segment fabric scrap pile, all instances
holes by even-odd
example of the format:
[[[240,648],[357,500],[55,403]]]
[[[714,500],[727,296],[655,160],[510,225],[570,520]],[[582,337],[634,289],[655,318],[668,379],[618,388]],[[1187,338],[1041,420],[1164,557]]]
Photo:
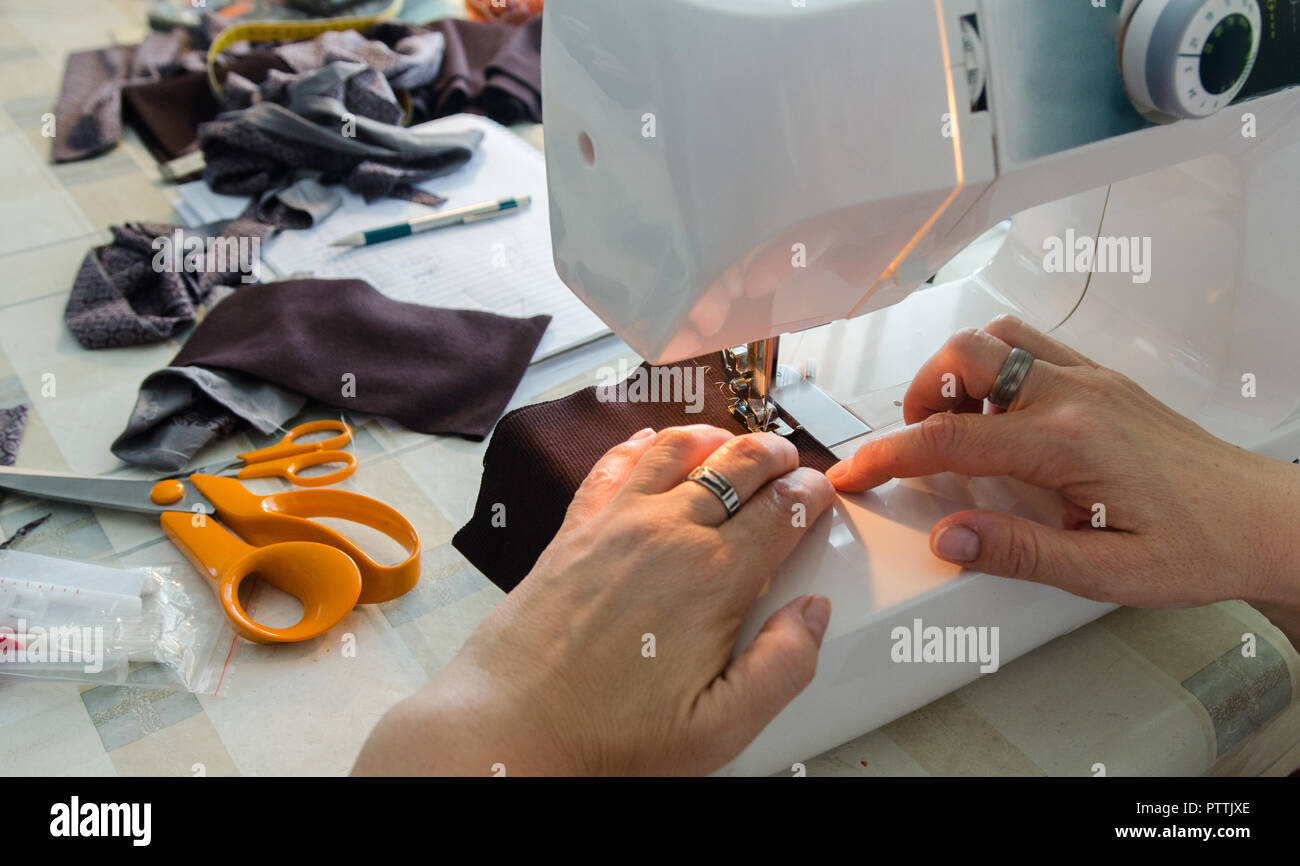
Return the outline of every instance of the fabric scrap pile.
[[[445,200],[416,185],[461,169],[477,151],[483,133],[429,133],[405,125],[465,111],[483,112],[498,122],[540,121],[540,15],[520,26],[447,19],[422,27],[388,21],[365,32],[331,31],[307,41],[258,48],[236,44],[218,60],[224,83],[222,105],[209,92],[204,52],[223,23],[209,15],[200,29],[150,35],[140,45],[71,54],[56,112],[55,161],[86,159],[110,149],[122,135],[123,102],[157,156],[167,159],[202,148],[205,180],[218,193],[251,196],[246,211],[230,222],[191,228],[145,222],[112,228],[113,240],[87,253],[65,308],[65,324],[85,349],[107,349],[167,340],[199,320],[200,306],[212,306],[170,365],[146,378],[126,429],[111,448],[125,462],[168,473],[181,470],[201,447],[250,427],[265,435],[275,431],[313,399],[342,410],[384,416],[422,433],[485,439],[517,388],[551,318],[520,319],[474,311],[439,309],[392,301],[359,280],[290,280],[249,287],[258,277],[242,250],[280,230],[314,227],[341,204],[338,183],[371,201],[393,196],[436,207]],[[184,262],[192,247],[227,251],[193,269]]]
[[[446,18],[423,26],[385,21],[364,33],[327,33],[311,41],[267,47],[236,43],[217,60],[225,85],[225,101],[220,103],[210,91],[206,73],[206,49],[227,22],[209,13],[198,28],[150,34],[137,46],[115,46],[69,54],[57,106],[52,155],[56,163],[86,159],[112,149],[121,139],[125,113],[159,161],[167,161],[200,148],[199,126],[225,112],[249,107],[255,99],[286,105],[292,85],[305,74],[336,62],[363,64],[385,80],[388,90],[405,92],[410,108],[409,125],[462,112],[481,113],[503,124],[542,120],[540,69],[541,15],[519,25]],[[378,119],[392,116],[393,108],[378,106],[385,98],[374,79],[353,84],[349,99],[361,101],[368,86],[374,95],[359,115]]]
[[[395,125],[403,116],[386,78],[364,64],[336,61],[287,83],[282,90],[288,104],[260,100],[244,109],[225,113],[200,127],[199,134],[206,161],[204,176],[215,193],[259,196],[260,202],[303,179],[328,184],[341,183],[370,202],[390,195],[435,207],[446,201],[413,185],[454,171],[470,160],[483,135],[476,131],[457,134],[424,132]],[[261,211],[263,218],[276,219],[277,212]],[[296,222],[284,227],[303,227]]]

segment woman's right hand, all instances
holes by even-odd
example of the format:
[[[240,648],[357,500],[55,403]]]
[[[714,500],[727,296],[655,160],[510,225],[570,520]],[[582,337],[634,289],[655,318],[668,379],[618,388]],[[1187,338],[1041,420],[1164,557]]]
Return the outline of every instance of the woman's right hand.
[[[823,474],[800,466],[796,446],[772,433],[742,435],[703,425],[642,432],[605,454],[578,490],[558,533],[524,581],[490,612],[454,659],[424,690],[389,710],[362,752],[356,771],[374,773],[487,774],[497,764],[511,775],[540,774],[620,775],[707,774],[730,762],[812,679],[831,614],[828,598],[800,596],[776,612],[741,652],[732,656],[744,618],[780,564],[835,497]],[[734,516],[715,493],[687,478],[692,470],[704,464],[729,480],[740,504]]]
[[[1300,548],[1300,468],[1251,453],[1218,439],[1155,399],[1131,380],[1092,361],[1014,318],[1002,316],[983,329],[959,332],[922,367],[903,402],[907,427],[871,440],[827,474],[841,491],[864,491],[891,479],[952,471],[973,476],[1005,475],[1060,493],[1064,514],[1060,529],[994,511],[966,511],[940,520],[931,534],[932,551],[940,558],[991,574],[1052,584],[1087,598],[1142,607],[1185,607],[1238,598],[1253,602],[1300,646],[1300,582],[1296,563]],[[1014,346],[1030,352],[1036,359],[1008,411],[982,415],[983,402]]]

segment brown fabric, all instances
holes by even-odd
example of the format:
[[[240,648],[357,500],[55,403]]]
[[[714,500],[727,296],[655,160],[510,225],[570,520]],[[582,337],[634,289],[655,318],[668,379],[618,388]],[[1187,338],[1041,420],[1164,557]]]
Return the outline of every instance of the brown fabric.
[[[159,161],[169,161],[196,149],[198,142],[198,126],[216,116],[220,108],[212,93],[206,71],[184,71],[157,79],[123,85],[121,93],[126,109],[126,118],[136,128],[144,142]],[[242,57],[231,57],[227,65],[231,73],[255,82],[261,82],[271,70],[287,71],[287,64],[270,50],[259,50]]]
[[[710,424],[742,434],[743,428],[730,414],[718,355],[711,355],[668,366],[705,367],[702,412],[689,414],[684,404],[673,402],[601,402],[594,386],[559,400],[525,407],[506,415],[498,424],[484,458],[483,478],[473,517],[453,538],[453,546],[502,590],[509,592],[526,576],[558,530],[572,497],[591,468],[606,451],[647,427],[656,429],[693,424]],[[802,465],[826,472],[838,459],[808,433],[800,429],[789,438],[799,451]],[[504,506],[505,526],[493,526],[500,505]]]
[[[202,51],[208,43],[208,33],[222,26],[216,19],[209,17],[204,27],[192,31],[177,29],[167,33],[150,32],[140,44],[133,46],[117,46],[71,53],[66,61],[64,76],[55,110],[56,124],[52,147],[52,159],[57,163],[91,157],[110,149],[120,140],[122,128],[122,90],[131,85],[149,83],[171,75],[200,72],[206,67]]]
[[[280,73],[301,72],[304,59],[314,57],[321,62],[355,54],[368,63],[384,51],[396,57],[390,82],[395,89],[409,89],[413,124],[461,112],[481,113],[503,124],[542,120],[540,60],[541,15],[521,25],[446,18],[422,27],[403,22],[387,22],[369,29],[364,36],[382,43],[339,54],[339,43],[365,41],[335,34],[291,46],[234,45],[219,58],[220,74],[226,79],[228,99],[238,99],[268,83],[263,98],[273,98]],[[156,157],[167,161],[195,149],[200,124],[215,119],[219,111],[244,105],[218,105],[208,89],[204,53],[210,37],[227,22],[207,15],[202,32],[150,33],[140,46],[117,46],[69,54],[56,110],[56,124],[51,157],[58,163],[88,158],[112,149],[121,138],[123,107]],[[445,38],[445,53],[434,80],[428,81],[403,65],[414,41],[433,31]]]
[[[164,163],[193,150],[197,145],[197,125],[215,115],[218,109],[205,73],[192,72],[123,87],[122,97],[127,109],[127,116],[155,157]]]
[[[390,300],[361,280],[290,280],[242,288],[211,310],[169,367],[195,366],[236,371],[342,409],[389,417],[420,433],[459,435],[481,441],[489,432],[514,393],[551,319],[547,316],[519,319],[476,311],[441,309]]]
[[[543,16],[539,15],[519,26],[496,22],[480,22],[449,18],[431,24],[428,28],[443,33],[446,40],[446,51],[439,75],[430,86],[412,94],[417,118],[430,119],[467,111],[484,114],[505,125],[526,121],[542,122],[540,56]]]

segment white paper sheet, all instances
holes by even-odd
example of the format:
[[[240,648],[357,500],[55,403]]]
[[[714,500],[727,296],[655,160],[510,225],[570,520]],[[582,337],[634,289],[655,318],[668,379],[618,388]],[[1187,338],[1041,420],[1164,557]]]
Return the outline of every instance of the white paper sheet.
[[[515,215],[432,231],[355,250],[329,246],[332,241],[352,233],[434,213],[432,208],[392,198],[366,205],[362,198],[338,186],[345,203],[320,225],[308,231],[285,231],[269,243],[263,251],[264,263],[275,277],[360,278],[395,300],[440,307],[481,310],[522,318],[546,313],[554,317],[533,360],[541,360],[610,333],[608,328],[564,285],[555,272],[551,248],[545,166],[542,154],[509,130],[488,119],[471,115],[458,115],[426,123],[420,128],[450,131],[477,128],[485,132],[481,146],[469,163],[457,172],[420,185],[448,199],[442,210],[528,194],[533,198],[530,207]],[[233,218],[247,205],[247,198],[215,195],[202,181],[180,188],[184,203],[205,221]]]

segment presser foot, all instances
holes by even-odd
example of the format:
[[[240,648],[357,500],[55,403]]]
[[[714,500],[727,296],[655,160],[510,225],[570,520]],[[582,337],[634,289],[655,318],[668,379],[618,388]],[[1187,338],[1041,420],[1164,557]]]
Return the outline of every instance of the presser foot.
[[[772,432],[782,436],[790,436],[800,427],[792,427],[781,418],[777,408],[771,400],[766,400],[756,409],[754,402],[747,399],[738,399],[729,406],[730,413],[745,426],[749,432]]]
[[[728,378],[727,386],[735,398],[729,407],[730,413],[750,432],[773,432],[787,437],[799,430],[805,431],[826,447],[831,448],[871,433],[872,428],[813,383],[811,364],[803,375],[791,367],[775,365],[775,351],[767,355],[773,361],[771,371],[761,379],[769,385],[760,398],[756,392],[750,370],[750,347],[722,350],[722,363]]]
[[[792,426],[782,419],[776,403],[767,395],[776,383],[776,360],[778,337],[741,347],[721,350],[722,364],[728,375],[728,387],[734,397],[729,407],[730,413],[750,432],[771,432],[784,436],[792,435],[799,427]]]

